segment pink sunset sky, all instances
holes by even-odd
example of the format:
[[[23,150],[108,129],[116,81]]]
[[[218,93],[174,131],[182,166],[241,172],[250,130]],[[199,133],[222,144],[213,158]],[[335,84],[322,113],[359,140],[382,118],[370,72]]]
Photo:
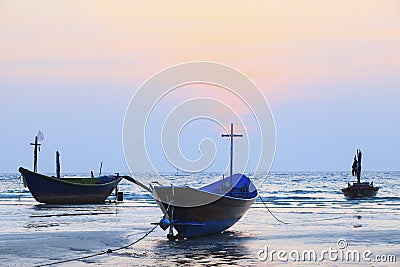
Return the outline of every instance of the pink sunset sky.
[[[238,4],[228,1],[12,1],[2,0],[0,4],[0,117],[2,148],[0,152],[0,172],[16,172],[19,166],[31,167],[32,163],[32,149],[29,145],[39,128],[45,133],[45,139],[40,156],[39,171],[54,172],[54,151],[60,149],[64,171],[89,171],[98,167],[100,161],[105,161],[105,171],[126,171],[121,136],[125,110],[131,98],[141,84],[152,75],[170,66],[190,61],[211,61],[229,65],[243,72],[255,82],[267,98],[275,118],[276,128],[276,156],[271,170],[349,170],[356,148],[361,148],[365,155],[364,170],[399,170],[400,134],[400,2],[396,0],[371,1],[367,0],[339,1],[248,1]],[[220,165],[210,170],[223,169]],[[162,169],[171,170],[166,164]]]

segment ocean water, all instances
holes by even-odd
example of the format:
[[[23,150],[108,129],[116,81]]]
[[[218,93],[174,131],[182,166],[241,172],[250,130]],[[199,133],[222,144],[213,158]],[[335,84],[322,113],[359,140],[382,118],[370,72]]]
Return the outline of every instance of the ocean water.
[[[357,200],[345,200],[340,190],[353,180],[348,172],[271,172],[264,181],[250,175],[268,208],[282,223],[273,217],[259,198],[243,218],[230,229],[221,234],[175,242],[167,241],[165,232],[158,228],[145,238],[131,247],[111,253],[82,260],[64,263],[56,266],[213,266],[282,266],[345,266],[400,266],[400,172],[363,172],[363,180],[373,181],[380,189],[376,198]],[[120,182],[119,190],[124,192],[124,202],[115,203],[113,195],[109,197],[110,202],[102,205],[44,205],[35,201],[28,190],[24,188],[18,174],[0,174],[0,266],[30,266],[53,263],[62,260],[72,259],[122,247],[139,239],[162,217],[162,213],[149,195],[137,186],[127,181]],[[165,173],[163,178],[175,184],[203,185],[216,179],[219,174],[211,173],[189,176]],[[135,174],[136,178],[146,181],[153,178],[142,174]]]

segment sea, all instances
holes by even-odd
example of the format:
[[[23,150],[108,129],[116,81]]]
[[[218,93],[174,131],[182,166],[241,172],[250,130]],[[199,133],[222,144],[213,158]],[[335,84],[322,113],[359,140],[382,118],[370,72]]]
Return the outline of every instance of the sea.
[[[36,202],[22,182],[19,174],[0,174],[0,266],[212,266],[400,266],[400,172],[367,171],[362,173],[362,180],[371,181],[380,188],[376,198],[357,200],[347,200],[340,190],[355,180],[349,172],[272,172],[265,176],[248,174],[258,189],[260,196],[240,221],[223,233],[180,241],[169,241],[166,237],[167,232],[153,225],[162,218],[162,213],[149,194],[131,182],[123,180],[118,187],[124,195],[123,202],[116,202],[113,193],[103,205],[47,205]],[[176,185],[187,184],[193,186],[200,186],[216,180],[220,173],[205,173],[193,175],[163,173],[162,177]],[[135,178],[141,180],[152,179],[147,174],[134,174]],[[89,175],[71,172],[68,176]]]

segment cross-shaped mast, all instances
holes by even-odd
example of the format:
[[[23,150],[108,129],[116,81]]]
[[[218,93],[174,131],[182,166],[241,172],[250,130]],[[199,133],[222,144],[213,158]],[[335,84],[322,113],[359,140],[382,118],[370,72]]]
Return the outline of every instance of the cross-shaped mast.
[[[34,146],[34,171],[36,174],[37,170],[37,162],[38,148],[40,152],[40,145],[42,145],[38,143],[38,136],[36,136],[35,139],[35,143],[31,143],[29,144]]]
[[[236,137],[241,137],[244,135],[238,134],[234,134],[233,127],[233,123],[231,123],[231,129],[230,134],[223,134],[220,136],[225,137],[230,137],[231,141],[230,152],[230,184],[232,185],[233,166],[233,138]]]

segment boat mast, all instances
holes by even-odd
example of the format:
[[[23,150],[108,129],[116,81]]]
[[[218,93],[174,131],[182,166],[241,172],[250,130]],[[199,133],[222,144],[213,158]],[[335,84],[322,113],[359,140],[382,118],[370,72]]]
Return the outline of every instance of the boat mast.
[[[360,178],[361,174],[361,167],[362,169],[361,164],[362,154],[360,149],[357,149],[357,156],[358,160],[357,165],[357,182],[359,183],[361,182]]]
[[[59,178],[60,178],[60,155],[59,151],[56,151],[56,177]]]
[[[37,162],[38,148],[40,152],[40,145],[42,145],[38,143],[38,136],[35,136],[35,143],[31,143],[29,144],[34,146],[34,171],[36,174],[37,170]]]
[[[231,141],[230,152],[230,185],[232,185],[233,166],[233,138],[236,137],[241,137],[244,135],[238,134],[234,134],[233,127],[233,123],[231,123],[231,129],[230,134],[223,134],[220,136],[225,137],[230,137]]]

